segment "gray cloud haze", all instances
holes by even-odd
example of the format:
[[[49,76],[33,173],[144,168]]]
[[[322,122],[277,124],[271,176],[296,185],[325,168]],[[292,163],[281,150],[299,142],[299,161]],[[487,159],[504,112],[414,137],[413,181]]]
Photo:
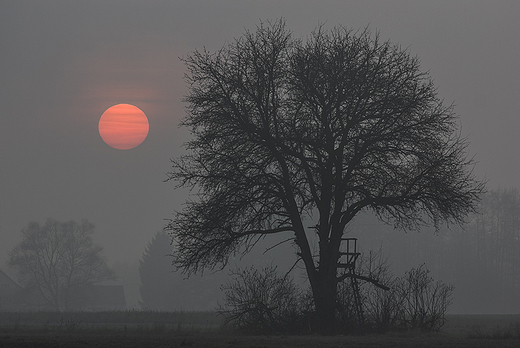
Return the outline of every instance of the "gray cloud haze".
[[[520,78],[520,1],[261,1],[227,0],[222,1],[1,1],[0,10],[0,264],[4,264],[10,249],[20,240],[19,231],[31,221],[44,222],[48,216],[61,220],[86,218],[97,226],[95,239],[104,246],[110,261],[134,260],[140,256],[146,244],[185,199],[187,193],[175,190],[175,183],[163,183],[169,168],[169,159],[182,153],[182,143],[189,138],[189,133],[178,125],[184,114],[182,99],[185,93],[184,66],[180,59],[196,49],[216,50],[248,29],[253,31],[260,21],[285,17],[288,27],[298,37],[304,38],[320,23],[329,28],[338,25],[356,29],[368,26],[383,37],[406,47],[421,60],[423,70],[431,72],[440,96],[449,104],[453,102],[460,119],[462,134],[469,137],[469,151],[479,163],[475,169],[477,176],[488,180],[490,187],[519,187],[520,157],[520,90],[518,82]],[[98,119],[107,108],[118,103],[133,103],[146,113],[150,122],[149,137],[137,148],[124,151],[112,149],[102,141],[97,130]]]

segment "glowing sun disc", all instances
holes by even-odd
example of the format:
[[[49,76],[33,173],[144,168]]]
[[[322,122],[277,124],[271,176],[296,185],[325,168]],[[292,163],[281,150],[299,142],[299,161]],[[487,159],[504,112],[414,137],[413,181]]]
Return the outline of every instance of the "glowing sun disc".
[[[148,120],[144,112],[135,106],[128,104],[117,104],[107,109],[102,115],[98,125],[99,133],[104,142],[115,149],[125,150],[134,148],[141,144],[147,137],[149,130],[149,125]]]

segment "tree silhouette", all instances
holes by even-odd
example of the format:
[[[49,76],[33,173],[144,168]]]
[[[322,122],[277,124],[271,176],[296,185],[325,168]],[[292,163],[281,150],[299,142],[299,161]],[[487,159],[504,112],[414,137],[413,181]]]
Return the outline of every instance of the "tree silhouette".
[[[262,25],[214,53],[196,51],[185,59],[189,72],[188,114],[182,123],[191,129],[195,138],[187,143],[187,154],[173,161],[169,179],[178,181],[180,186],[198,190],[198,198],[190,202],[166,225],[176,243],[177,265],[189,273],[226,264],[230,256],[248,252],[259,239],[271,234],[288,233],[305,268],[313,294],[321,334],[334,332],[337,283],[337,265],[342,237],[349,222],[362,210],[373,210],[381,220],[402,228],[415,229],[427,223],[459,223],[474,209],[484,185],[473,177],[465,151],[466,143],[457,132],[457,118],[451,106],[443,105],[428,74],[420,71],[418,59],[410,56],[408,52],[365,31],[353,32],[340,27],[327,32],[319,27],[306,41],[294,39],[282,20],[272,24]],[[308,227],[305,221],[310,217],[317,217],[317,224]],[[312,249],[312,239],[317,238],[317,250]]]
[[[176,300],[172,293],[175,287],[174,278],[172,274],[172,247],[170,244],[170,239],[166,233],[162,232],[158,232],[154,236],[151,241],[147,246],[139,263],[139,272],[141,283],[139,290],[142,298],[141,307],[152,310],[167,310],[174,309]]]
[[[94,230],[94,225],[85,220],[78,224],[76,221],[60,222],[49,218],[44,225],[33,222],[29,224],[27,228],[22,230],[23,240],[11,251],[8,264],[17,268],[21,284],[28,288],[35,288],[43,301],[57,310],[67,309],[69,302],[69,293],[74,287],[90,285],[115,278],[115,273],[107,266],[106,259],[101,255],[103,248],[93,242],[92,237]]]
[[[202,279],[195,278],[187,279],[179,272],[174,272],[175,268],[171,266],[174,259],[172,254],[173,248],[170,242],[170,238],[164,230],[156,233],[145,249],[139,264],[139,271],[141,282],[139,290],[142,298],[141,307],[148,310],[172,311],[175,310],[208,310],[208,304],[212,302],[215,297],[213,293],[218,289],[213,277]]]

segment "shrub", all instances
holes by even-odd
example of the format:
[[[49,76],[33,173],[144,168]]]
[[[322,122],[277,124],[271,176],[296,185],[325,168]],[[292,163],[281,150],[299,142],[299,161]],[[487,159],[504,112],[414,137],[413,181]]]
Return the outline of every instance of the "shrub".
[[[446,321],[445,315],[450,304],[454,287],[433,279],[424,264],[405,273],[404,277],[396,277],[391,274],[387,260],[382,258],[380,253],[370,254],[369,258],[360,262],[358,272],[391,288],[384,290],[362,280],[358,281],[363,312],[361,318],[356,309],[352,283],[348,279],[338,284],[337,299],[337,326],[344,328],[344,333],[375,331],[384,332],[391,330],[406,330],[439,331]],[[219,314],[224,315],[225,324],[244,332],[260,334],[281,333],[305,333],[311,331],[314,308],[311,292],[301,291],[287,275],[282,276],[277,273],[276,267],[267,266],[261,269],[251,268],[238,269],[231,272],[232,279],[222,286],[224,293],[224,303],[218,310]]]
[[[380,283],[390,287],[389,291],[361,281],[361,291],[363,300],[363,307],[365,318],[365,326],[369,326],[373,330],[379,332],[384,332],[390,329],[395,329],[398,325],[398,317],[399,309],[401,305],[395,295],[395,291],[397,279],[391,272],[389,264],[387,259],[383,257],[381,250],[375,253],[370,252],[367,259],[362,259],[359,266],[359,273],[368,275],[367,277],[378,280]]]
[[[338,321],[348,331],[371,330],[369,331],[385,332],[389,330],[406,330],[439,331],[446,321],[445,315],[451,302],[454,286],[445,284],[441,281],[436,281],[430,276],[430,272],[424,264],[405,273],[404,277],[396,277],[390,272],[387,260],[382,258],[380,253],[370,254],[369,258],[361,261],[357,272],[388,286],[391,290],[385,290],[362,281],[358,282],[360,290],[360,296],[362,303],[363,315],[362,319],[357,316],[352,284],[348,279],[338,285]]]
[[[419,329],[423,331],[438,331],[446,322],[445,315],[452,301],[451,297],[455,286],[445,284],[441,281],[435,281],[429,274],[431,273],[424,264],[417,268],[413,268],[402,277],[396,281],[395,290],[397,299],[401,309],[398,315],[403,327],[413,329]]]
[[[251,268],[239,268],[231,272],[232,279],[222,286],[224,293],[224,303],[217,311],[225,317],[225,323],[237,329],[253,333],[287,333],[297,331],[302,321],[302,314],[300,300],[303,296],[301,291],[287,275],[281,276],[276,272],[276,267],[268,266],[261,269]]]

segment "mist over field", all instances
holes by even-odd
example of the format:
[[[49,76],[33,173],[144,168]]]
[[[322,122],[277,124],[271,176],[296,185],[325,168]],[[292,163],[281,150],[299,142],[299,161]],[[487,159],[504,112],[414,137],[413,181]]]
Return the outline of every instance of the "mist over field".
[[[293,269],[296,248],[288,242],[266,251],[291,235],[267,236],[247,256],[234,258],[224,270],[209,270],[188,279],[171,265],[170,246],[153,251],[155,266],[140,275],[147,249],[175,212],[181,210],[191,193],[165,180],[171,168],[170,160],[186,152],[182,144],[193,137],[187,128],[178,126],[186,114],[186,67],[180,59],[197,50],[215,51],[264,21],[283,17],[295,37],[305,39],[318,24],[328,28],[340,25],[356,30],[368,27],[385,40],[390,39],[420,58],[421,69],[430,73],[439,95],[459,116],[461,135],[468,138],[468,156],[475,159],[474,175],[485,181],[490,194],[484,197],[482,215],[470,215],[465,226],[440,226],[439,232],[428,226],[418,231],[404,232],[384,224],[371,214],[361,214],[347,228],[347,237],[357,238],[362,257],[380,253],[396,277],[424,263],[433,278],[455,286],[450,314],[519,314],[520,308],[520,202],[518,194],[520,127],[518,90],[520,51],[518,43],[520,3],[516,1],[443,1],[411,3],[407,1],[273,1],[251,2],[228,0],[216,2],[66,1],[3,1],[0,7],[0,77],[3,82],[0,88],[0,266],[0,286],[19,289],[21,279],[15,267],[7,265],[12,249],[22,241],[22,231],[33,222],[44,224],[49,217],[63,222],[89,220],[94,226],[92,237],[116,277],[96,284],[115,296],[113,302],[77,306],[81,309],[119,309],[183,311],[214,311],[224,299],[220,287],[228,281],[229,271],[237,267],[274,265],[282,275],[288,272],[303,289],[309,286],[301,263]],[[118,103],[136,104],[148,117],[150,127],[146,141],[132,150],[118,150],[105,144],[98,133],[98,121],[105,110]],[[143,286],[162,290],[151,294],[148,302],[143,298]],[[95,298],[94,290],[77,298]],[[317,223],[310,217],[309,226]]]

